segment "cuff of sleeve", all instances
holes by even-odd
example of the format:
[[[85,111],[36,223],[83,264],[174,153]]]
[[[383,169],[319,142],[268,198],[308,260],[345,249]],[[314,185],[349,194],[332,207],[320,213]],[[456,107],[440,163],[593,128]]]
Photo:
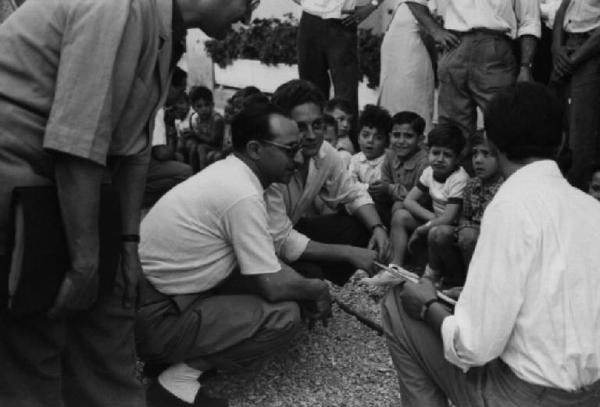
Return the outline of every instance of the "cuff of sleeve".
[[[280,250],[280,255],[286,262],[290,263],[295,261],[299,259],[303,252],[305,251],[310,239],[306,236],[292,229],[289,235]]]
[[[52,124],[47,127],[44,137],[43,148],[71,155],[90,160],[102,166],[106,166],[106,157],[108,149],[108,139],[105,140],[99,137],[94,138],[93,142],[88,138],[81,136],[81,132],[76,131],[68,127]]]
[[[517,31],[517,37],[525,36],[526,35],[530,35],[534,36],[539,39],[541,36],[541,24],[540,20],[528,19],[529,20],[522,21]]]
[[[373,205],[374,203],[372,199],[368,193],[366,193],[366,194],[345,205],[346,209],[351,216],[356,210],[364,205],[372,204]]]
[[[429,5],[428,4],[428,0],[404,0],[400,2],[403,3],[414,3],[419,4],[425,6]]]
[[[450,316],[445,318],[442,324],[441,330],[444,350],[444,353],[446,360],[460,368],[463,372],[467,372],[469,370],[469,366],[464,363],[460,358],[457,353],[455,347],[455,338],[458,331],[458,326],[454,316]]]

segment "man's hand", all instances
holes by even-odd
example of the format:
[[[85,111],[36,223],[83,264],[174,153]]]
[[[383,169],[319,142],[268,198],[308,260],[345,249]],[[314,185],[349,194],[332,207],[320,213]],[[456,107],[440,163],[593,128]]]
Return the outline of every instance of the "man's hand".
[[[369,194],[374,198],[383,198],[388,196],[389,195],[390,185],[389,183],[379,180],[377,180],[370,184],[368,190]]]
[[[310,330],[314,326],[315,322],[320,321],[322,322],[323,326],[327,326],[328,320],[332,315],[331,307],[332,301],[328,288],[324,288],[315,300],[302,303],[302,313],[303,317],[307,322]]]
[[[458,46],[461,42],[459,37],[453,33],[441,27],[439,27],[431,32],[431,35],[437,45],[443,50],[447,51],[452,49]]]
[[[68,270],[61,285],[53,307],[49,310],[48,315],[51,318],[58,318],[89,309],[93,305],[97,298],[98,292],[99,278],[96,266],[91,266],[84,269],[82,268],[78,269],[72,268]]]
[[[432,299],[437,298],[435,287],[429,279],[424,278],[420,280],[418,284],[407,281],[404,286],[400,295],[404,309],[411,318],[416,319],[420,319],[420,314],[424,303]]]
[[[138,248],[138,244],[135,242],[125,242],[122,244],[121,257],[121,267],[120,267],[125,287],[123,298],[123,306],[126,308],[131,308],[137,305],[137,292],[139,279],[142,274],[142,269],[139,257]]]
[[[358,6],[352,11],[342,11],[342,14],[347,15],[341,21],[344,26],[351,26],[355,24],[358,25],[368,17],[376,8],[376,7],[370,4],[365,4],[367,5]]]
[[[388,236],[387,232],[381,227],[376,227],[373,231],[372,235],[369,241],[367,248],[377,251],[377,257],[380,262],[386,263],[391,256],[391,247]]]
[[[373,275],[377,270],[377,268],[374,263],[377,259],[378,254],[375,250],[359,247],[350,247],[350,254],[348,259],[351,264],[358,269],[366,271],[369,275]]]
[[[571,60],[571,51],[565,46],[560,46],[556,47],[553,47],[553,66],[558,78],[566,77],[572,74],[574,67]]]

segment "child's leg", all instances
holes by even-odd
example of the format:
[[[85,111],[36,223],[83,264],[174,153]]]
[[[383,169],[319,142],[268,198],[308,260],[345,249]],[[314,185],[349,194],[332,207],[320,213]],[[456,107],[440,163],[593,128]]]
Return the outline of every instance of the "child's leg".
[[[467,269],[470,263],[476,244],[479,234],[479,228],[473,227],[466,227],[461,229],[458,233],[458,246],[463,256],[465,264],[467,265]]]
[[[403,265],[404,261],[404,257],[406,252],[409,235],[413,231],[419,226],[420,222],[413,217],[406,209],[399,209],[393,212],[390,227],[390,234],[393,251],[392,263],[399,265]]]
[[[208,163],[207,158],[208,152],[210,151],[210,147],[206,144],[198,144],[196,151],[198,162],[198,170],[202,170],[206,167]]]
[[[429,268],[426,273],[436,282],[443,278],[449,285],[461,285],[464,274],[464,265],[462,256],[456,245],[455,227],[448,225],[433,226],[428,233],[428,240]]]

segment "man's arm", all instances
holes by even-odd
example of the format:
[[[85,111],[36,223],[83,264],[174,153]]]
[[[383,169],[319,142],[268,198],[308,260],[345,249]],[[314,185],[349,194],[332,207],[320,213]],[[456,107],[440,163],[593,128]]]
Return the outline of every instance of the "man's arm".
[[[535,53],[538,39],[541,35],[541,19],[539,1],[535,0],[516,0],[514,3],[514,9],[517,22],[517,30],[516,34],[520,42],[520,67],[517,79],[518,82],[524,82],[533,80],[531,73],[531,67]]]
[[[368,205],[363,205],[354,211],[353,215],[357,217],[365,226],[367,229],[373,231],[367,248],[377,250],[378,258],[379,261],[386,262],[391,256],[391,247],[387,232],[382,226],[382,222],[373,204],[366,204]]]
[[[99,261],[99,233],[98,228],[100,189],[104,167],[90,161],[63,153],[54,153],[55,167],[55,179],[57,187],[60,207],[71,264],[62,283],[53,307],[50,312],[50,316],[57,317],[68,312],[86,309],[94,303],[97,296],[98,280],[97,272]]]
[[[440,26],[435,20],[431,14],[425,2],[420,2],[408,1],[407,4],[415,18],[429,33],[433,37],[434,41],[444,49],[448,50],[460,45],[460,39],[456,35]]]
[[[139,229],[141,221],[141,207],[143,199],[148,165],[148,157],[147,152],[136,156],[122,158],[113,177],[113,182],[118,192],[121,212],[122,226],[122,234],[139,236]],[[129,308],[135,305],[137,283],[142,271],[138,253],[138,242],[130,241],[122,243],[121,271],[124,279],[125,289],[123,300],[123,305]]]
[[[358,269],[362,269],[371,274],[374,270],[374,263],[377,259],[377,252],[370,249],[347,245],[333,244],[327,244],[310,240],[299,260],[338,262],[346,262],[350,263]]]
[[[517,82],[528,82],[533,80],[531,73],[531,68],[534,56],[536,51],[538,39],[532,35],[524,35],[519,38],[520,48],[520,65],[519,72],[517,78]]]

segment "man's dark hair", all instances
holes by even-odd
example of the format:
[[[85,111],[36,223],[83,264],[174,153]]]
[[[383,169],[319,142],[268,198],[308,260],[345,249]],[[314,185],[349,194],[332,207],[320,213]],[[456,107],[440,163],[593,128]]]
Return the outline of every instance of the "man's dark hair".
[[[232,142],[232,146],[234,151],[240,152],[244,151],[247,143],[252,140],[271,140],[274,138],[271,132],[270,121],[271,116],[275,114],[285,115],[278,107],[270,103],[255,103],[246,107],[233,117],[231,126]]]
[[[416,113],[411,111],[403,111],[395,114],[392,118],[392,125],[402,125],[406,124],[410,125],[413,131],[418,135],[422,135],[424,132],[426,124],[424,119]]]
[[[487,136],[500,151],[506,155],[509,160],[518,162],[528,158],[555,158],[562,139],[562,109],[559,101],[545,86],[535,83],[520,83],[497,92],[484,111],[484,119]]]
[[[213,104],[213,93],[207,87],[203,86],[195,86],[191,88],[189,94],[189,98],[192,103],[202,100],[209,104]]]
[[[392,127],[392,119],[388,111],[375,105],[370,104],[365,106],[359,117],[359,130],[365,127],[375,128],[378,133],[385,136],[387,146],[389,140],[388,135]]]
[[[349,101],[343,98],[335,97],[326,102],[324,109],[327,112],[333,112],[336,108],[344,112],[349,115],[353,115],[353,110],[351,105]]]
[[[325,99],[320,89],[310,82],[304,80],[296,79],[286,82],[278,87],[273,94],[271,99],[272,103],[288,114],[296,107],[308,103],[313,103],[322,109],[325,102]]]
[[[323,116],[323,121],[325,128],[329,127],[333,127],[336,134],[337,134],[338,130],[338,127],[337,122],[333,116],[326,114],[324,115]]]
[[[600,162],[594,162],[593,164],[589,166],[588,175],[588,184],[591,183],[592,179],[595,174],[600,172]]]
[[[173,72],[171,80],[171,85],[175,87],[185,87],[187,84],[187,73],[183,70],[180,68],[176,66],[173,70]]]
[[[460,155],[466,144],[466,141],[460,128],[456,125],[452,123],[448,123],[444,124],[441,124],[435,127],[428,135],[428,147],[442,147],[450,149],[458,155]]]

